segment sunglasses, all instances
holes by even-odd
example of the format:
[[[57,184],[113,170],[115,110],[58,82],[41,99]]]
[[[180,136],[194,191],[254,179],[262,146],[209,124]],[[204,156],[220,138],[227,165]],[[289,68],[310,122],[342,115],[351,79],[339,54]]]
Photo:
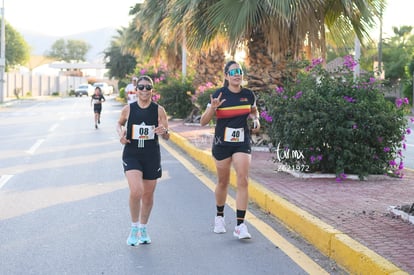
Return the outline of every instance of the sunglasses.
[[[153,86],[149,84],[146,85],[140,84],[136,86],[138,87],[137,88],[142,91],[143,89],[144,91],[144,87],[146,90],[152,90],[153,88]]]
[[[227,74],[230,76],[241,75],[243,75],[243,72],[241,68],[234,68],[236,69],[229,70]]]

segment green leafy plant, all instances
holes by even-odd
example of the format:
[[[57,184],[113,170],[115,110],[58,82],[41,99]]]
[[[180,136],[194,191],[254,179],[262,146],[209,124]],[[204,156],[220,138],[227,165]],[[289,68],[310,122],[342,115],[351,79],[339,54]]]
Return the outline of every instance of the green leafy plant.
[[[361,180],[371,174],[386,174],[401,177],[403,167],[403,151],[405,147],[405,135],[410,133],[404,113],[403,107],[408,104],[408,98],[398,99],[394,102],[387,101],[379,91],[375,78],[365,75],[359,78],[354,77],[353,70],[357,63],[349,56],[345,56],[343,66],[338,68],[335,72],[329,72],[322,68],[322,59],[313,60],[311,65],[296,73],[287,74],[295,77],[285,80],[283,87],[279,87],[274,91],[264,96],[265,108],[260,115],[269,123],[268,132],[276,154],[275,159],[286,165],[309,172],[336,173],[338,182],[345,179],[347,174],[357,174]]]
[[[126,101],[125,91],[125,87],[123,87],[119,89],[119,98],[124,99],[122,100]]]
[[[195,101],[195,105],[197,109],[197,112],[200,118],[201,118],[202,113],[203,114],[211,100],[210,97],[217,89],[218,88],[212,88],[212,86],[209,87],[204,85],[205,89],[200,91],[200,89],[196,90],[196,94],[193,99]],[[216,121],[216,117],[214,115],[208,124],[211,126],[215,125]]]
[[[201,113],[204,112],[207,106],[210,101],[210,97],[217,89],[217,87],[213,87],[213,84],[210,82],[203,85],[199,86],[197,90],[196,89],[195,94],[193,97],[193,101],[194,101],[196,106],[200,109]]]
[[[168,79],[167,83],[159,83],[157,90],[159,97],[159,104],[163,106],[168,114],[174,118],[184,118],[188,116],[193,108],[194,107],[191,98],[191,91],[194,89],[190,80],[183,81],[180,79],[170,78],[172,79]]]

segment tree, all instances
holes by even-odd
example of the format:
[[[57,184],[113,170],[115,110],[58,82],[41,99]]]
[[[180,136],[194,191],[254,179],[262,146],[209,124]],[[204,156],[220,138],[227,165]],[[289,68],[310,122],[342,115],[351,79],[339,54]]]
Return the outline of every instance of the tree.
[[[6,22],[5,29],[6,49],[5,54],[6,62],[6,66],[5,70],[8,71],[8,69],[13,67],[16,65],[23,65],[29,60],[30,52],[30,48],[29,46],[20,33],[19,33],[11,26]]]
[[[87,53],[91,48],[91,46],[84,41],[80,40],[68,40],[67,43],[67,49],[68,59],[70,60],[81,61],[85,61],[86,59],[85,57]]]
[[[118,79],[124,79],[128,74],[132,74],[137,64],[136,58],[132,55],[128,53],[122,53],[120,38],[125,30],[121,29],[116,32],[118,32],[118,36],[115,36],[112,38],[110,47],[105,50],[104,53],[105,59],[109,61],[106,62],[106,68],[109,69],[109,76],[110,78],[114,77]]]
[[[280,84],[281,74],[286,59],[309,59],[313,56],[326,57],[326,33],[325,28],[331,32],[337,43],[342,42],[346,43],[349,37],[358,36],[361,41],[369,40],[369,31],[384,5],[385,0],[349,0],[345,1],[333,0],[322,0],[250,1],[216,0],[196,1],[190,0],[160,1],[147,1],[141,8],[142,13],[139,19],[147,22],[148,28],[144,29],[141,36],[151,41],[163,35],[181,42],[180,37],[186,37],[189,48],[193,50],[197,49],[208,48],[221,41],[220,46],[225,46],[232,56],[240,46],[248,49],[248,65],[251,69],[247,76],[250,88],[254,90],[270,89]],[[225,37],[226,43],[222,40],[218,37]],[[183,26],[185,24],[185,30],[182,34]],[[149,33],[158,35],[146,35]]]
[[[155,1],[146,1],[142,4],[137,4],[130,12],[136,16],[131,24],[126,43],[131,50],[136,50],[146,53],[151,53],[152,57],[170,58],[179,55],[179,47],[186,46],[195,53],[203,49],[209,49],[219,41],[222,47],[233,55],[239,47],[247,48],[248,56],[247,60],[250,71],[247,75],[249,87],[255,90],[262,90],[271,89],[280,84],[283,77],[281,72],[287,59],[309,59],[313,56],[326,57],[326,29],[331,33],[337,43],[347,42],[348,38],[357,35],[362,43],[369,39],[369,32],[384,5],[385,0],[322,0],[250,1],[216,0],[197,1],[191,0],[176,0],[172,1],[159,0]],[[184,37],[189,45],[183,45]],[[167,64],[174,64],[179,63],[172,61]]]
[[[158,1],[146,1],[142,4],[136,4],[130,12],[134,17],[130,25],[122,37],[122,47],[123,51],[131,53],[138,58],[138,63],[152,63],[154,67],[158,67],[162,63],[161,60],[165,60],[170,70],[175,71],[181,69],[181,52],[182,28],[178,27],[174,29],[171,28],[170,17],[171,11],[171,4],[166,0],[160,0]]]
[[[203,45],[202,43],[190,43],[187,48],[186,40],[188,29],[195,29],[193,18],[203,15],[203,12],[216,0],[188,2],[180,6],[178,1],[158,0],[160,1],[147,1],[143,4],[138,4],[131,10],[130,15],[136,15],[126,33],[124,42],[127,46],[129,51],[134,51],[138,59],[143,60],[150,54],[151,61],[157,67],[161,59],[168,65],[168,69],[174,72],[182,71],[182,66],[186,66],[186,70],[194,72],[195,75],[193,83],[194,87],[210,82],[218,83],[222,79],[222,74],[220,69],[223,65],[225,60],[225,56],[224,52],[227,48],[227,39],[220,39],[216,37],[213,43]],[[183,53],[189,56],[186,64],[182,64]],[[188,37],[194,40],[194,37]],[[141,54],[137,54],[138,50]]]
[[[388,39],[386,39],[383,45],[383,57],[385,74],[385,78],[390,80],[390,82],[394,84],[400,81],[412,77],[408,75],[408,67],[413,52],[414,42],[414,35],[412,35],[412,31],[413,27],[409,26],[401,26],[400,28],[394,27],[393,28],[394,35]]]
[[[283,81],[282,71],[286,60],[311,59],[311,57],[326,57],[326,30],[336,37],[336,41],[346,43],[348,37],[357,35],[361,41],[369,39],[369,30],[378,16],[380,8],[383,4],[383,0],[370,1],[358,0],[341,1],[337,0],[265,1],[243,1],[219,0],[209,8],[206,15],[198,20],[204,20],[211,29],[222,29],[226,31],[233,46],[247,44],[248,50],[248,60],[251,71],[256,73],[248,75],[249,84],[254,80],[258,80],[255,90],[273,89]],[[211,35],[207,35],[205,39],[211,39]]]
[[[413,102],[413,84],[414,62],[414,41],[413,26],[402,26],[399,28],[393,26],[394,36],[391,37],[385,40],[383,50],[384,67],[386,80],[388,80],[388,84],[402,88],[403,93],[405,97],[409,98],[410,102]]]
[[[80,40],[72,40],[70,39],[66,41],[65,39],[60,39],[55,41],[50,50],[45,54],[47,57],[68,62],[75,62],[84,61],[86,60],[85,56],[90,49],[92,47],[84,41]]]

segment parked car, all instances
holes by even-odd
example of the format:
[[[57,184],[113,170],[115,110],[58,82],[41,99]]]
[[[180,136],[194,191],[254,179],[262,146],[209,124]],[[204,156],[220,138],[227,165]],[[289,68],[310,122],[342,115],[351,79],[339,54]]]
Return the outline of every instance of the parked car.
[[[100,87],[102,91],[103,94],[106,95],[111,95],[113,92],[113,87],[104,82],[97,82],[93,84],[95,90],[96,87]]]
[[[80,97],[84,95],[89,96],[93,95],[94,91],[95,88],[91,85],[89,84],[82,84],[78,86],[79,87],[75,89],[75,96],[78,97],[78,96]]]

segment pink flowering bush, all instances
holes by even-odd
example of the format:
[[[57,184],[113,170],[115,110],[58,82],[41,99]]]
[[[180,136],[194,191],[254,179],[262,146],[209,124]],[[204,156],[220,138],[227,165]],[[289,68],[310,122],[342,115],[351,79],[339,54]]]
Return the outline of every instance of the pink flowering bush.
[[[154,84],[156,87],[158,83],[159,84],[166,83],[169,77],[173,77],[175,76],[171,76],[166,65],[161,65],[157,67],[154,67],[148,64],[147,65],[142,67],[138,66],[136,67],[134,76],[135,75],[138,77],[143,75],[147,75],[151,77],[154,82]]]
[[[218,88],[219,87],[215,87],[213,83],[209,82],[199,86],[196,90],[193,96],[192,96],[194,104],[200,111],[201,114],[206,108],[208,103],[210,103],[210,95],[212,95]]]
[[[411,133],[404,115],[403,107],[409,103],[407,98],[398,99],[394,104],[386,100],[378,90],[378,85],[374,77],[364,76],[354,79],[353,70],[356,64],[352,57],[346,56],[342,67],[331,73],[322,68],[322,59],[315,60],[307,67],[293,78],[284,80],[284,87],[279,87],[265,97],[265,110],[261,117],[270,123],[268,131],[272,143],[276,149],[278,160],[290,167],[305,167],[304,171],[311,172],[336,173],[338,182],[347,178],[347,174],[357,174],[361,180],[371,174],[385,174],[401,177],[404,166],[404,160],[405,136]]]
[[[152,98],[153,102],[157,102],[164,107],[168,115],[174,118],[185,118],[191,111],[193,107],[191,99],[187,92],[193,89],[190,81],[187,79],[183,82],[181,76],[176,74],[172,71],[169,71],[166,65],[162,64],[157,67],[151,66],[151,64],[147,64],[144,66],[137,66],[135,73],[136,76],[147,75],[153,79],[154,85],[154,89]]]

